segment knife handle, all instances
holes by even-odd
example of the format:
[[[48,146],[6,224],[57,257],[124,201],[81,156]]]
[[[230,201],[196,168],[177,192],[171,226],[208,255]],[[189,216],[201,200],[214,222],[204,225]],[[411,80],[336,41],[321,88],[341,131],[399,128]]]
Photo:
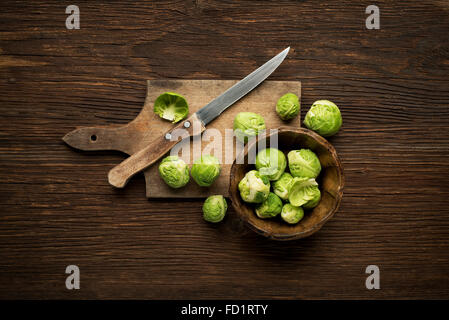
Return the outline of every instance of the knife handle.
[[[185,138],[194,136],[202,133],[205,129],[203,122],[194,114],[175,127],[167,132],[161,137],[157,138],[151,142],[144,148],[132,155],[109,171],[108,180],[111,185],[118,188],[122,188],[126,185],[130,178],[139,172],[147,168],[162,157],[178,143]],[[177,138],[176,140],[172,138]]]

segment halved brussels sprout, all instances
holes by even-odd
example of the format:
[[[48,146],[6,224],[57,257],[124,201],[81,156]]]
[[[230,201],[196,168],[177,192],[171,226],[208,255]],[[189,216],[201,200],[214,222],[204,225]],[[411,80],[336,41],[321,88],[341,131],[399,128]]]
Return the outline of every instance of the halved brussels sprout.
[[[319,204],[321,197],[321,193],[318,187],[317,188],[313,188],[311,192],[312,198],[306,203],[303,206],[304,209],[311,209],[315,207]]]
[[[291,185],[290,190],[289,197],[289,201],[292,205],[297,207],[302,206],[311,200],[316,199],[317,189],[319,193],[318,185],[315,179],[301,178],[294,178]]]
[[[259,218],[270,218],[274,217],[280,213],[281,213],[282,207],[283,206],[282,201],[277,195],[271,192],[270,192],[267,199],[258,206],[257,206],[255,210],[256,214]]]
[[[290,224],[295,224],[299,222],[304,216],[304,212],[303,208],[294,206],[288,203],[282,207],[281,216],[284,221]]]
[[[186,99],[182,96],[178,94],[170,92],[162,93],[155,101],[154,106],[154,112],[164,119],[171,121],[175,123],[187,117],[189,110],[188,105]]]
[[[168,156],[163,159],[158,167],[159,173],[161,177],[170,187],[175,188],[179,188],[185,186],[189,181],[189,173],[187,164],[181,159],[176,156]]]
[[[264,118],[258,114],[251,112],[240,112],[235,116],[233,128],[237,139],[243,143],[247,143],[249,138],[253,137],[258,135],[259,131],[266,129]]]
[[[302,149],[300,150],[293,150],[288,153],[288,159],[290,172],[293,177],[316,178],[319,174],[321,170],[321,165],[319,159],[314,152],[308,149]]]
[[[300,103],[298,98],[299,97],[292,93],[288,93],[284,95],[277,101],[276,107],[276,111],[279,116],[282,120],[290,120],[294,118],[299,114],[300,110]]]
[[[270,183],[267,177],[263,176],[256,170],[252,170],[247,172],[243,179],[239,183],[238,188],[240,192],[241,197],[245,202],[254,203],[261,203],[266,200],[270,192]]]
[[[221,167],[218,159],[211,155],[202,155],[199,159],[195,160],[192,166],[191,171],[191,176],[199,186],[206,187],[210,186],[219,176],[221,171]]]
[[[326,100],[320,100],[314,102],[310,109],[307,113],[305,117],[304,123],[306,127],[312,130],[325,137],[331,136],[338,132],[342,124],[342,117],[339,108],[333,102]]]
[[[225,199],[222,195],[214,195],[208,197],[205,201],[202,208],[204,221],[205,220],[209,222],[216,223],[222,221],[225,216],[227,209],[227,203]]]
[[[289,191],[293,178],[290,173],[284,172],[279,179],[274,184],[273,189],[274,193],[284,200],[288,200]]]
[[[270,180],[278,180],[285,170],[287,163],[286,157],[283,152],[275,148],[268,148],[259,152],[256,157],[256,161],[255,165],[260,174],[266,176]]]

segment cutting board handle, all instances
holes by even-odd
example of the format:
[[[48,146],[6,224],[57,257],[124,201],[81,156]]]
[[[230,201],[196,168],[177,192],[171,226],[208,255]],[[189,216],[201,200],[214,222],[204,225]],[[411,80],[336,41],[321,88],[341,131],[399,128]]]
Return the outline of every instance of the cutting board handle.
[[[68,133],[63,137],[63,141],[72,147],[80,150],[87,151],[113,150],[120,151],[130,154],[132,150],[128,150],[129,143],[124,143],[129,134],[129,129],[127,124],[126,126],[82,127],[74,130]]]
[[[182,122],[172,129],[168,131],[163,135],[150,142],[147,146],[131,156],[109,171],[108,180],[110,184],[118,188],[123,188],[131,178],[133,176],[137,173],[147,168],[162,157],[174,147],[178,143],[182,140],[202,133],[205,129],[203,123],[198,119],[196,114],[194,114]]]

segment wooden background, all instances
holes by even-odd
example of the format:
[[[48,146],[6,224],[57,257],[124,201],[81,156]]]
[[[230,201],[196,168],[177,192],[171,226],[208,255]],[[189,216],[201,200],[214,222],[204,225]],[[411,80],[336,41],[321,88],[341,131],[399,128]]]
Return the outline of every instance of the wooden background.
[[[365,25],[367,2],[343,0],[332,4],[322,1],[133,1],[1,1],[0,19],[0,298],[162,298],[364,298],[449,298],[449,129],[449,1],[375,1],[381,11],[381,30],[366,30]],[[345,166],[346,186],[340,211],[316,234],[304,240],[282,243],[267,240],[244,228],[231,208],[225,222],[214,227],[201,219],[201,201],[146,200],[143,175],[132,180],[124,190],[114,190],[105,179],[108,171],[125,157],[115,152],[79,152],[67,147],[60,138],[77,126],[120,124],[133,120],[143,105],[147,79],[239,79],[290,44],[291,52],[271,80],[302,80],[302,117],[314,100],[326,98],[341,107],[344,123],[341,132],[331,139]],[[65,267],[71,263],[81,267],[81,289],[70,291],[65,288]],[[81,10],[81,30],[65,29],[65,6],[76,3]],[[365,289],[365,268],[372,263],[381,267],[381,290]]]

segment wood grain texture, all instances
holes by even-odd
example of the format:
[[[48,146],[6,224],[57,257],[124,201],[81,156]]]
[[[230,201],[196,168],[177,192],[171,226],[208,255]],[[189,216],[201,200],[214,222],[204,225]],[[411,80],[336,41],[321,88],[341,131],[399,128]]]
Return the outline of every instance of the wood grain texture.
[[[449,47],[447,33],[449,26],[449,5],[447,1],[376,1],[381,11],[381,30],[365,30],[365,2],[347,0],[331,3],[312,1],[76,1],[81,11],[81,30],[66,30],[65,2],[51,1],[3,1],[0,16],[0,298],[286,298],[290,299],[333,298],[375,299],[396,298],[449,298],[449,186],[448,182],[449,164]],[[109,152],[86,153],[68,149],[60,137],[77,126],[120,125],[135,119],[145,98],[145,79],[239,79],[290,44],[292,50],[271,80],[302,80],[302,117],[314,101],[323,98],[336,102],[343,114],[343,129],[330,140],[342,160],[346,178],[345,191],[339,211],[319,232],[303,240],[281,243],[268,240],[245,228],[231,208],[224,223],[214,226],[201,221],[201,201],[148,200],[143,197],[144,177],[133,179],[124,190],[114,190],[104,178],[109,170],[125,156]],[[81,269],[81,290],[65,290],[65,266],[76,263]],[[364,268],[373,263],[381,269],[381,290],[366,290]]]

